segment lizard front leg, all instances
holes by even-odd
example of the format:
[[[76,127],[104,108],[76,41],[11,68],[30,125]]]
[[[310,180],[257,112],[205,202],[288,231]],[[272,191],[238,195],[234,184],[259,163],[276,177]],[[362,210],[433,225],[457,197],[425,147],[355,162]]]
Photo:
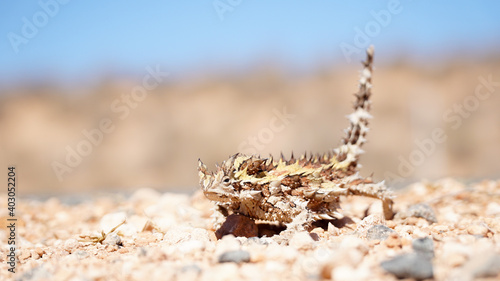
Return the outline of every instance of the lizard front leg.
[[[213,223],[213,229],[216,230],[220,228],[225,221],[228,215],[228,210],[222,206],[220,205],[215,205],[214,207],[214,211],[212,215]]]

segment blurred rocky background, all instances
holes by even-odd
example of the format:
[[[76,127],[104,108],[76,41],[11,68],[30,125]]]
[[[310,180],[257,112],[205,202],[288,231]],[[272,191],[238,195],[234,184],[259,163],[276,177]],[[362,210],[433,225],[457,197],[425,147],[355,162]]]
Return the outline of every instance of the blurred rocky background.
[[[258,4],[215,1],[199,8],[193,4],[176,4],[171,7],[156,7],[152,4],[143,4],[143,10],[105,4],[94,12],[92,4],[53,2],[37,4],[5,4],[2,33],[7,35],[3,41],[0,87],[0,167],[17,166],[20,194],[63,194],[109,190],[134,190],[140,187],[151,187],[163,190],[193,191],[198,187],[197,160],[202,159],[210,169],[238,151],[268,155],[312,153],[322,153],[338,146],[348,122],[345,116],[350,113],[364,54],[361,50],[369,44],[375,44],[375,65],[371,130],[362,160],[362,174],[385,180],[396,187],[411,181],[451,176],[466,180],[500,177],[500,44],[491,31],[500,28],[500,22],[490,6],[480,7],[460,1],[447,19],[437,19],[447,7],[437,3],[432,12],[420,4],[401,1],[396,7],[393,1],[356,8],[355,12],[346,7],[301,7],[296,4],[289,13],[274,4],[260,13]],[[183,9],[195,17],[200,10],[213,34],[206,36],[199,18],[195,23],[174,16]],[[169,74],[148,90],[140,92],[146,76],[153,81],[155,68]],[[286,29],[272,21],[273,15],[291,25],[300,14],[301,23]],[[464,18],[484,20],[465,28],[461,25]],[[37,30],[33,39],[25,36],[30,22]],[[229,50],[243,45],[249,47],[245,54]],[[358,52],[346,55],[346,43],[355,47]],[[431,23],[423,26],[421,16],[428,12]],[[298,49],[303,56],[298,63],[292,59]],[[342,8],[355,17],[348,20],[342,16]],[[78,44],[87,38],[95,40],[90,46]],[[47,22],[42,26],[40,10],[47,14]],[[311,40],[306,34],[315,32],[320,40]],[[26,39],[27,43],[20,43],[12,33]],[[89,23],[85,15],[95,17],[96,23]],[[262,16],[260,23],[253,23],[252,17]],[[82,62],[85,58],[93,58],[92,63]],[[299,45],[310,39],[312,45]],[[257,37],[258,30],[268,30]],[[220,45],[228,47],[215,52]],[[0,177],[5,183],[6,171]],[[178,58],[179,54],[192,60]],[[115,20],[107,23],[108,16]]]

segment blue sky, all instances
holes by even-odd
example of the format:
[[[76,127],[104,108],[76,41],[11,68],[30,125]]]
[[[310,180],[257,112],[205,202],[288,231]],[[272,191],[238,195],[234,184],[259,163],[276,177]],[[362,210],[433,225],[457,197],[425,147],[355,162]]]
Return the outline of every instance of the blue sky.
[[[74,81],[111,71],[129,73],[142,73],[147,65],[159,64],[173,73],[185,73],[191,70],[221,66],[244,68],[267,59],[276,60],[296,69],[306,69],[327,61],[343,64],[358,62],[361,56],[353,55],[350,62],[344,55],[341,47],[343,43],[356,47],[355,41],[356,29],[363,30],[371,27],[372,36],[368,36],[368,42],[375,45],[381,60],[410,52],[415,59],[446,57],[450,54],[480,55],[500,49],[500,1],[310,1],[255,1],[243,0],[187,1],[89,1],[69,0],[64,4],[51,0],[35,1],[2,1],[0,5],[0,84],[47,75],[62,80]],[[31,24],[39,23],[36,32],[28,33],[29,39],[22,34],[27,21]],[[382,23],[375,20],[373,13],[390,14],[391,18]],[[228,8],[225,12],[217,12],[215,6]],[[12,43],[14,38],[24,38],[23,43]],[[390,5],[397,6],[398,13],[391,13]],[[48,5],[48,12],[44,11],[44,5]]]

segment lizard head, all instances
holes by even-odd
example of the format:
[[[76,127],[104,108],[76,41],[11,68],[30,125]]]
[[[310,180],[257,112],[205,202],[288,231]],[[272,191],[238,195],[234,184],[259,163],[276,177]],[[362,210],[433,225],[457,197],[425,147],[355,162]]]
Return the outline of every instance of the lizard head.
[[[268,172],[274,168],[274,166],[272,158],[266,159],[261,159],[255,156],[248,156],[240,154],[235,154],[227,160],[223,162],[221,166],[217,166],[216,171],[212,173],[207,171],[207,167],[199,160],[198,165],[200,184],[205,195],[210,200],[220,202],[240,201],[246,198],[258,199],[261,195],[261,189],[259,182],[267,179]]]
[[[232,201],[238,196],[238,192],[235,190],[234,186],[238,181],[234,177],[235,170],[234,167],[234,162],[237,156],[237,154],[227,160],[223,162],[222,166],[217,166],[216,172],[208,172],[205,164],[200,160],[198,160],[198,168],[200,180],[200,184],[204,194],[209,200],[220,202],[227,202]]]

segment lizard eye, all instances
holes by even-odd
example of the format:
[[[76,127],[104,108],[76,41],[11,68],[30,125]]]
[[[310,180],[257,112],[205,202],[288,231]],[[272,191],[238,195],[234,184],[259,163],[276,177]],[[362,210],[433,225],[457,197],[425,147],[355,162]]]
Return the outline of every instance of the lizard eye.
[[[223,180],[224,183],[229,183],[230,180],[229,177],[225,177]]]

